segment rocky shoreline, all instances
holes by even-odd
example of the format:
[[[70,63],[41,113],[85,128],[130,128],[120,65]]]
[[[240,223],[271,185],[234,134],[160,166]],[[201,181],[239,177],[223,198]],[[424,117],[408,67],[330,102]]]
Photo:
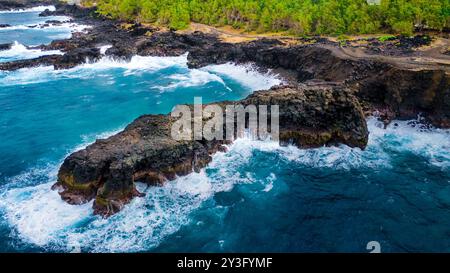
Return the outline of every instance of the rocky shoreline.
[[[4,0],[0,1],[0,11],[5,10],[15,10],[22,9],[31,8],[39,6],[45,6],[58,4],[59,1],[55,0]]]
[[[41,15],[70,15],[75,21],[93,26],[85,33],[75,33],[71,39],[53,41],[50,45],[40,46],[42,50],[61,50],[65,55],[49,55],[29,60],[0,63],[0,70],[12,70],[43,65],[52,65],[56,69],[67,69],[88,61],[94,62],[105,56],[112,58],[129,59],[134,55],[151,56],[177,56],[188,52],[188,67],[195,68],[228,62],[243,63],[254,63],[261,69],[283,70],[291,76],[291,84],[257,92],[238,102],[219,102],[223,106],[231,104],[280,105],[280,144],[291,144],[304,148],[343,144],[364,149],[367,144],[368,134],[365,118],[375,112],[387,123],[394,119],[409,119],[417,117],[419,113],[432,125],[450,129],[450,67],[432,66],[425,67],[398,65],[379,59],[357,58],[343,54],[339,43],[320,38],[313,42],[300,39],[298,44],[290,45],[278,40],[263,39],[240,43],[225,43],[216,36],[199,32],[183,33],[164,31],[138,24],[126,24],[97,17],[94,10],[58,4],[55,11],[45,11]],[[158,185],[204,167],[211,161],[211,155],[222,149],[226,141],[176,141],[170,137],[170,126],[175,120],[168,115],[146,115],[138,118],[118,134],[105,140],[98,140],[90,146],[67,157],[59,170],[56,186],[64,200],[72,204],[81,204],[94,199],[94,213],[108,216],[118,211],[134,197],[140,195],[134,187],[134,181],[146,182],[151,185]],[[100,48],[107,45],[112,46],[103,53]]]
[[[160,185],[179,176],[187,175],[193,171],[198,172],[212,160],[211,155],[220,150],[223,151],[228,141],[222,140],[176,141],[171,136],[171,127],[176,120],[169,115],[146,115],[138,118],[118,134],[104,140],[98,140],[87,148],[72,154],[64,162],[59,171],[57,184],[53,187],[59,190],[63,199],[71,204],[82,204],[95,198],[94,207],[95,213],[108,216],[118,211],[135,196],[139,195],[134,185],[135,180],[152,185]],[[303,85],[277,87],[264,91],[258,91],[243,100],[235,102],[220,102],[219,105],[224,108],[228,105],[279,105],[279,137],[281,145],[292,144],[301,147],[317,147],[342,143],[355,147],[365,148],[368,140],[368,132],[363,113],[357,99],[350,93],[340,87],[314,87]]]

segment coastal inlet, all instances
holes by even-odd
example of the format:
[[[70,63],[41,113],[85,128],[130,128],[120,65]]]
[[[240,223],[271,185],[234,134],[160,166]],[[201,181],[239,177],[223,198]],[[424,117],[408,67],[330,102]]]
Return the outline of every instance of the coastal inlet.
[[[20,11],[20,23],[10,21],[12,11],[0,12],[0,24],[11,25],[0,29],[1,44],[7,44],[0,52],[0,213],[0,251],[8,252],[245,252],[367,252],[367,242],[378,241],[383,252],[430,252],[449,251],[450,240],[447,236],[450,216],[450,132],[448,128],[448,75],[444,67],[430,65],[423,69],[365,58],[346,58],[334,42],[318,41],[317,45],[288,46],[276,40],[261,40],[239,44],[228,44],[213,36],[200,33],[184,34],[156,31],[136,25],[125,31],[113,21],[93,19],[87,12],[62,5],[45,12],[49,17],[38,16],[48,7]],[[150,183],[136,174],[143,170],[148,176],[150,163],[170,165],[170,160],[187,158],[188,153],[152,155],[146,147],[156,138],[159,144],[151,147],[175,147],[164,141],[164,125],[168,114],[175,105],[191,103],[200,95],[204,103],[235,102],[255,103],[276,101],[285,107],[284,114],[286,143],[240,138],[220,149],[201,142],[205,160],[195,168],[163,172],[164,183]],[[129,198],[108,216],[95,214],[99,187],[111,182],[110,193],[117,193],[117,184],[146,195]],[[100,180],[87,195],[77,195],[71,182],[92,181],[91,176]],[[66,186],[66,201],[64,193],[50,188],[58,181]],[[66,203],[69,198],[84,198],[79,206]],[[61,25],[65,36],[54,37],[56,25]],[[109,162],[109,168],[97,168],[95,164]],[[64,179],[64,173],[73,174],[74,180]],[[60,20],[61,24],[54,22],[45,27],[47,20]],[[123,168],[131,162],[134,169]],[[104,199],[115,201],[113,194]],[[114,180],[120,174],[126,179]],[[40,28],[28,27],[36,23]]]

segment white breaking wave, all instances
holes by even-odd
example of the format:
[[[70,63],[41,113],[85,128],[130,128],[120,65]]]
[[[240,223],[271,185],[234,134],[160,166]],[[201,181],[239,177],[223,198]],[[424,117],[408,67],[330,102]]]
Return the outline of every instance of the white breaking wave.
[[[58,55],[62,55],[64,53],[58,50],[43,51],[40,49],[29,49],[25,46],[15,41],[9,50],[6,50],[0,51],[0,62],[10,61],[22,59],[30,59],[35,58],[40,56],[58,54]]]
[[[0,32],[3,31],[17,30],[21,30],[30,29],[30,26],[28,25],[13,25],[15,26],[11,26],[0,28]]]
[[[344,169],[367,168],[376,169],[385,168],[392,168],[391,160],[394,152],[409,152],[421,157],[427,161],[430,165],[440,167],[445,170],[450,168],[450,130],[436,129],[431,129],[423,130],[420,125],[411,126],[412,121],[397,121],[393,122],[385,129],[384,124],[373,117],[367,119],[369,133],[369,140],[366,149],[353,148],[343,145],[310,149],[299,149],[295,146],[281,147],[276,143],[259,142],[251,145],[257,145],[256,149],[268,152],[276,152],[281,156],[287,159],[309,167],[318,168]]]
[[[98,76],[99,71],[106,71],[116,69],[122,70],[123,76],[153,72],[171,67],[179,67],[187,72],[183,74],[175,74],[168,77],[171,83],[165,86],[152,86],[163,91],[182,87],[201,86],[213,81],[219,82],[229,90],[232,91],[226,84],[222,77],[229,78],[242,84],[253,90],[267,89],[282,82],[277,75],[267,74],[260,74],[256,70],[252,70],[247,66],[235,65],[229,64],[225,65],[209,66],[204,69],[188,69],[187,64],[187,57],[188,53],[174,57],[134,56],[129,60],[114,59],[106,55],[97,62],[87,62],[73,68],[65,70],[54,70],[51,66],[27,68],[9,72],[0,72],[0,86],[23,85],[40,83],[67,78],[77,78],[86,79]],[[106,52],[108,45],[100,48]],[[241,71],[236,74],[236,70]]]
[[[92,203],[79,206],[72,206],[64,202],[56,191],[49,190],[53,183],[40,184],[42,185],[11,189],[1,196],[0,206],[7,208],[6,213],[6,218],[9,223],[13,223],[14,227],[19,233],[20,238],[27,242],[40,246],[49,244],[58,240],[58,233],[72,226],[92,213]]]
[[[381,169],[390,168],[391,156],[389,150],[405,150],[423,157],[432,165],[448,168],[450,163],[448,152],[450,145],[450,130],[423,130],[411,127],[407,122],[395,122],[385,130],[373,117],[367,121],[370,132],[370,140],[366,150],[344,146],[301,150],[293,146],[283,147],[272,141],[257,141],[247,138],[238,139],[228,147],[228,153],[218,152],[213,156],[213,160],[204,171],[178,178],[162,187],[138,187],[147,194],[142,198],[136,198],[120,212],[107,219],[92,215],[91,204],[72,206],[61,201],[57,193],[49,189],[56,179],[57,164],[49,170],[49,183],[21,188],[9,189],[0,194],[0,206],[6,218],[22,240],[41,246],[55,247],[64,251],[71,251],[81,246],[83,251],[102,252],[141,251],[158,246],[162,240],[190,222],[190,214],[218,192],[231,191],[236,184],[261,183],[261,194],[267,194],[277,186],[277,176],[272,172],[267,178],[257,178],[253,172],[241,173],[237,170],[252,161],[255,151],[259,151],[277,154],[280,158],[313,168],[334,168],[341,169],[360,168]],[[32,179],[32,176],[23,175],[19,179]]]
[[[233,63],[225,63],[227,64],[215,65],[209,65],[201,69],[202,70],[215,73],[226,76],[253,90],[264,90],[283,83],[283,79],[280,79],[278,75],[274,74],[269,70],[268,72],[264,73],[259,72],[255,66],[251,64],[238,65]]]
[[[51,35],[51,32],[67,32],[67,34],[62,33],[61,36],[57,36],[61,39],[68,38],[72,37],[70,35],[75,32],[84,32],[92,26],[76,24],[78,23],[64,22],[60,24],[50,24],[22,25],[15,25],[7,27],[0,28],[0,34],[2,31],[21,30],[43,30],[47,32],[46,35]]]
[[[171,90],[181,87],[183,88],[197,86],[202,86],[210,82],[218,82],[224,86],[227,90],[232,91],[221,78],[217,75],[204,71],[196,69],[192,69],[186,74],[175,74],[167,77],[173,82],[169,84],[164,86],[155,86],[162,91]]]
[[[54,70],[52,66],[44,66],[20,69],[15,71],[5,72],[0,72],[0,86],[24,85],[33,84],[72,78],[87,79],[96,77],[99,72],[115,69],[119,69],[123,70],[123,75],[126,76],[136,73],[151,72],[165,68],[175,66],[181,66],[185,65],[186,56],[172,57],[147,57],[135,56],[129,61],[119,60],[115,60],[109,57],[104,57],[97,62],[83,64],[70,69],[60,70]]]
[[[155,71],[170,67],[177,66],[183,67],[186,66],[187,58],[187,54],[175,57],[164,57],[142,56],[134,56],[129,60],[114,59],[110,57],[104,57],[97,62],[83,64],[73,69],[85,69],[102,70],[115,69],[119,68],[125,70],[124,74],[128,75],[134,72],[143,71]]]
[[[79,246],[90,246],[87,250],[95,252],[104,252],[137,251],[155,247],[167,236],[172,234],[185,224],[189,223],[189,214],[217,192],[231,190],[234,184],[241,183],[252,183],[251,177],[240,178],[236,173],[229,173],[234,165],[249,159],[249,154],[239,152],[240,146],[238,142],[230,146],[230,153],[217,153],[209,169],[221,168],[220,172],[214,177],[208,177],[204,171],[178,178],[162,187],[149,187],[144,191],[146,196],[142,198],[136,198],[120,212],[107,219],[92,215],[92,203],[76,206],[68,205],[61,200],[57,192],[49,190],[56,178],[56,172],[52,170],[49,178],[50,182],[36,186],[10,189],[0,195],[0,207],[4,212],[6,218],[22,240],[41,246],[49,246],[56,247],[64,251],[70,251]],[[51,169],[57,170],[58,165]],[[233,147],[238,147],[235,153]]]
[[[189,214],[201,205],[203,201],[212,196],[214,190],[213,186],[206,176],[204,172],[189,175],[168,183],[163,187],[153,187],[149,188],[145,191],[146,197],[142,198],[135,198],[124,210],[108,219],[102,219],[98,217],[89,224],[86,229],[80,232],[72,232],[67,234],[68,245],[79,245],[84,246],[87,244],[93,245],[92,252],[104,252],[137,251],[146,249],[157,246],[165,237],[175,232],[182,226],[189,222]]]
[[[399,152],[407,152],[412,153],[426,160],[430,164],[442,168],[443,170],[450,169],[450,129],[425,128],[419,121],[395,121],[390,123],[388,127],[384,129],[383,124],[377,121],[375,117],[368,120],[368,125],[370,130],[369,145],[374,142],[378,145],[382,147],[388,152],[394,151]],[[386,143],[390,143],[392,145],[386,145]]]
[[[92,216],[92,202],[78,206],[72,206],[61,200],[57,191],[49,190],[56,180],[58,170],[62,162],[55,164],[49,164],[43,167],[35,168],[11,178],[5,186],[1,189],[0,196],[0,212],[4,212],[5,216],[9,223],[14,223],[14,228],[20,233],[19,237],[26,242],[41,246],[47,245],[53,243],[59,243],[58,238],[58,233],[70,227],[74,227],[79,221]],[[68,152],[65,157],[74,152],[82,149],[86,147],[97,139],[103,139],[118,133],[123,129],[119,129],[102,133],[81,136],[84,142]],[[32,181],[38,178],[50,181],[43,184],[33,185]]]
[[[104,45],[99,47],[100,51],[100,54],[105,55],[106,51],[113,46],[111,45]]]
[[[0,86],[7,86],[22,85],[40,83],[49,81],[54,80],[56,75],[61,74],[54,70],[52,66],[39,66],[41,67],[25,68],[14,71],[0,71]]]
[[[231,79],[252,90],[252,91],[268,89],[276,85],[283,83],[279,76],[270,72],[264,73],[259,72],[256,67],[250,64],[239,65],[232,63],[226,63],[228,64],[214,65],[209,65],[203,68],[190,70],[189,75],[177,74],[168,77],[175,82],[165,86],[158,86],[157,88],[164,90],[169,90],[181,87],[185,87],[200,86],[212,81],[215,81],[220,83],[231,92],[231,88],[227,86],[222,77],[225,77]]]
[[[0,11],[0,13],[17,13],[34,12],[42,12],[46,10],[47,9],[51,11],[55,11],[56,10],[55,6],[36,6],[38,7],[34,7],[25,9],[20,9],[6,10]]]

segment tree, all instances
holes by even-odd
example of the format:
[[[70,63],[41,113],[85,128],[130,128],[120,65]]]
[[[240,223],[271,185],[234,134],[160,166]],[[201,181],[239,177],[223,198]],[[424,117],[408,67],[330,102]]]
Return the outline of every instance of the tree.
[[[416,27],[423,27],[441,30],[450,26],[450,0],[381,0],[380,4],[370,4],[365,0],[97,0],[99,13],[112,18],[118,18],[124,20],[135,20],[165,25],[175,29],[186,28],[190,21],[198,22],[216,26],[229,25],[238,28],[263,32],[286,31],[300,35],[317,34],[348,34],[371,33],[386,31],[411,35]]]

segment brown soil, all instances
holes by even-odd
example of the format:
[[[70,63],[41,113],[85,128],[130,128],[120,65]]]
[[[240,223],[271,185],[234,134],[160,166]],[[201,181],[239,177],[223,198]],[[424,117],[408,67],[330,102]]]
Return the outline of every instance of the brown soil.
[[[376,35],[362,35],[349,37],[347,40],[350,46],[335,46],[340,44],[337,38],[333,37],[319,38],[322,40],[328,40],[331,44],[323,43],[322,47],[332,50],[336,56],[354,59],[366,59],[377,60],[389,63],[398,67],[421,70],[438,68],[450,73],[450,39],[442,37],[438,37],[434,38],[430,45],[415,48],[412,50],[404,50],[400,47],[389,54],[383,54],[383,48],[378,53],[370,50],[370,39],[376,39],[385,35],[380,34]],[[191,23],[190,28],[179,32],[184,33],[191,33],[195,31],[217,35],[223,42],[232,43],[238,43],[251,41],[263,38],[277,39],[288,45],[317,43],[316,39],[309,39],[301,38],[290,35],[281,35],[278,33],[267,33],[263,34],[251,33],[247,33],[228,27],[215,27],[197,23]]]

